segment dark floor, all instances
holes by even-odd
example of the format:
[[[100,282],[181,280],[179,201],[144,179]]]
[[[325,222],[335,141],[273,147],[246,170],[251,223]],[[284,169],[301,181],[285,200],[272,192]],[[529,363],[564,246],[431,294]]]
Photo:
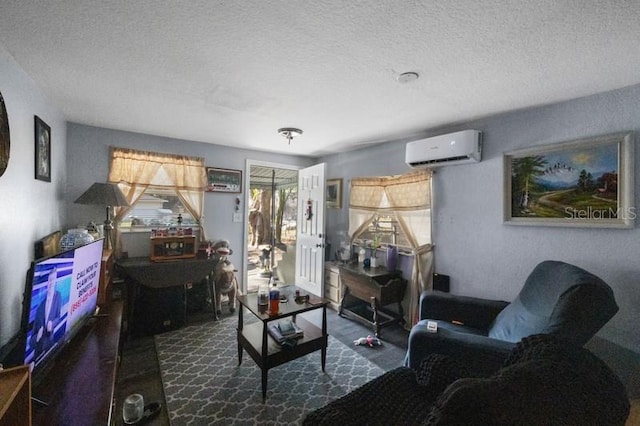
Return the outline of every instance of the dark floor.
[[[115,425],[122,425],[122,402],[126,396],[132,393],[139,393],[143,395],[146,403],[157,401],[163,402],[163,409],[159,416],[147,424],[152,426],[169,425],[168,415],[165,407],[164,396],[153,336],[127,338],[123,343],[122,357],[120,365],[116,399],[117,403],[114,411]],[[637,354],[601,339],[596,336],[585,346],[604,361],[620,378],[627,389],[630,398],[640,405],[640,358]],[[406,351],[408,332],[399,326],[393,325],[383,329],[381,336],[383,346],[372,348],[364,346],[354,346],[354,350],[387,371],[401,365]],[[372,334],[372,330],[357,322],[337,316],[337,312],[327,309],[328,333],[350,347],[355,339]],[[191,324],[212,320],[212,315],[209,311],[189,314],[186,323]],[[316,310],[304,315],[309,319],[319,325],[321,321],[321,310]],[[223,306],[223,317],[229,315]],[[260,374],[257,366],[255,374]]]
[[[120,366],[116,396],[117,403],[114,411],[115,425],[123,425],[122,414],[122,402],[130,393],[138,393],[142,394],[146,403],[157,401],[162,402],[163,408],[159,416],[145,424],[156,426],[169,425],[169,422],[153,337],[148,335],[143,337],[130,337],[123,342],[122,357]],[[401,365],[406,351],[408,332],[398,325],[391,325],[383,329],[381,333],[382,346],[371,348],[364,346],[355,346],[353,340],[372,334],[372,330],[358,322],[340,317],[335,311],[327,309],[327,326],[329,334],[347,345],[352,345],[357,352],[385,370],[389,370]],[[187,320],[189,324],[212,320],[210,312],[200,312],[189,315]],[[321,321],[321,309],[307,313],[304,317],[319,325]],[[229,315],[224,308],[223,316]],[[256,374],[260,374],[258,367],[256,367]]]

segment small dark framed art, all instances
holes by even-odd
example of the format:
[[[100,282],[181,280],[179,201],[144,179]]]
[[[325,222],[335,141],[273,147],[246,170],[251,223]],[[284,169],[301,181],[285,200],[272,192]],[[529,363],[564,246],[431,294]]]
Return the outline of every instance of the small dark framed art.
[[[51,182],[51,130],[49,126],[37,116],[35,116],[35,179],[44,181]]]
[[[0,176],[2,176],[7,168],[9,160],[10,152],[10,139],[9,124],[6,107],[1,92],[0,94]]]
[[[343,178],[338,178],[336,179],[327,179],[326,184],[326,207],[340,209],[342,206],[342,190]]]
[[[206,192],[240,193],[242,188],[242,171],[240,170],[225,169],[210,167],[206,167],[207,185]]]

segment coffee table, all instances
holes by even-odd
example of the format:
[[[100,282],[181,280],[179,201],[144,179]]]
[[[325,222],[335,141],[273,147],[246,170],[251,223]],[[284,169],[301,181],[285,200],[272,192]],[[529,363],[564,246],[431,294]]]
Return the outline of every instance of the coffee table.
[[[236,297],[239,303],[237,332],[238,352],[238,366],[242,363],[243,348],[261,369],[262,373],[262,398],[264,403],[266,398],[268,370],[313,352],[321,350],[321,371],[325,372],[326,356],[328,338],[326,320],[326,308],[329,301],[323,298],[311,296],[307,302],[298,303],[290,296],[288,303],[280,303],[279,313],[273,316],[268,314],[267,307],[258,306],[257,294],[253,293]],[[303,337],[298,338],[295,345],[291,347],[282,346],[274,340],[268,332],[268,322],[277,321],[289,317],[304,331]],[[322,326],[319,328],[302,317],[297,317],[298,314],[311,311],[316,309],[322,309]],[[243,316],[244,307],[261,321],[244,325]]]

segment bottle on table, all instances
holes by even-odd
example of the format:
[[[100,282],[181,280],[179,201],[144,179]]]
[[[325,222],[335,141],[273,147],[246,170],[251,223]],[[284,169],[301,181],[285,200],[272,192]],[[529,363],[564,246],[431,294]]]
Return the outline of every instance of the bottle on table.
[[[258,288],[258,305],[261,306],[265,306],[269,305],[269,290],[270,290],[267,284],[260,284]]]
[[[280,296],[280,292],[277,286],[277,282],[274,281],[271,288],[269,292],[269,307],[270,315],[278,315],[279,311]]]

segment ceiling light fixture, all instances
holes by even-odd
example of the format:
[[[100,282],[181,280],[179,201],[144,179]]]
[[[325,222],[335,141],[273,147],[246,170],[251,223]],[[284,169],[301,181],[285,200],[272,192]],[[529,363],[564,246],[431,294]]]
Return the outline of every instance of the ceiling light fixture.
[[[277,130],[279,134],[287,139],[290,145],[291,141],[294,137],[299,136],[303,134],[303,130],[296,128],[281,128]]]
[[[397,81],[404,84],[409,83],[415,81],[419,78],[419,74],[416,72],[406,72],[399,74],[397,78]]]

